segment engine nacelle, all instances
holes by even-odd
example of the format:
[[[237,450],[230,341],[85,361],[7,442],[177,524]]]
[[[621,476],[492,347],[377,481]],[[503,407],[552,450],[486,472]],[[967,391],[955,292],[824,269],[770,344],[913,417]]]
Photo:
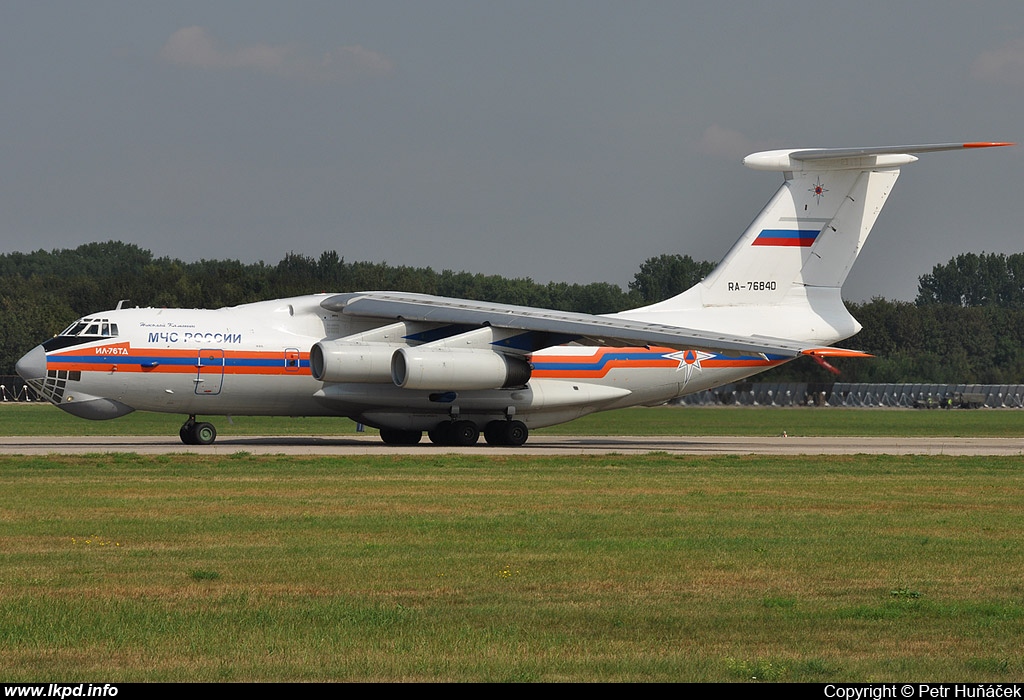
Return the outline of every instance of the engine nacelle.
[[[425,390],[484,390],[524,386],[530,379],[532,368],[526,360],[520,357],[506,355],[483,349],[441,349],[437,348],[423,349],[404,347],[394,352],[391,362],[391,373],[394,383],[401,388]]]
[[[321,341],[312,346],[310,353],[310,362],[311,374],[316,380],[324,382],[357,383],[388,383],[392,382],[391,367],[391,358],[398,346],[385,344],[373,345],[361,345],[331,341]]]

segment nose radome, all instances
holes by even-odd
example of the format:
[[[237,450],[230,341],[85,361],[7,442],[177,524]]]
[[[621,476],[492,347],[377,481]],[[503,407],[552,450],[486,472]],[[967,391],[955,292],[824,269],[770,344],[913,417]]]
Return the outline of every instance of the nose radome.
[[[17,374],[26,381],[43,378],[46,376],[47,368],[46,350],[40,345],[35,347],[18,360],[15,367]]]

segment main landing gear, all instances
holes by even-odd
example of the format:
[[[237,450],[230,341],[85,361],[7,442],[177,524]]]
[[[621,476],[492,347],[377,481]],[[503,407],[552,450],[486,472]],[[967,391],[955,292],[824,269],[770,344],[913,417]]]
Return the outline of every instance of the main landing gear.
[[[179,431],[179,435],[182,442],[187,445],[207,445],[211,444],[215,441],[217,433],[213,424],[206,422],[196,422],[195,415],[190,415]]]
[[[474,422],[467,420],[443,421],[427,432],[432,444],[443,446],[472,446],[478,442],[480,431]],[[486,424],[483,433],[486,441],[489,445],[508,446],[521,446],[527,441],[529,433],[528,427],[520,420],[494,420]],[[419,443],[421,436],[421,431],[400,430],[381,428],[380,433],[381,441],[391,445],[413,445]]]
[[[514,420],[507,420],[503,421],[492,421],[485,426],[484,435],[488,444],[503,446],[520,446],[526,443],[529,436],[529,429],[522,421]]]

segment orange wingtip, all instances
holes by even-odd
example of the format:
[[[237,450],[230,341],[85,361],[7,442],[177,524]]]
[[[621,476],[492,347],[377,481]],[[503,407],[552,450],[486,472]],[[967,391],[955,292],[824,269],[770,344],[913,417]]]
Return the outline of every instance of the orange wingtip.
[[[1013,146],[1018,145],[1014,142],[971,142],[963,144],[963,148],[983,148],[994,147]]]
[[[827,347],[822,348],[815,348],[803,350],[801,354],[822,357],[839,357],[862,358],[870,358],[874,355],[860,351],[841,348]]]

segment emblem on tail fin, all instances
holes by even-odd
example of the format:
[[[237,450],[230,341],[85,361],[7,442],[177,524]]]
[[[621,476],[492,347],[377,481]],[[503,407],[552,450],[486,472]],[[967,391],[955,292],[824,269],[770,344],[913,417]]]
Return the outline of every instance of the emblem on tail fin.
[[[812,194],[812,195],[819,204],[822,197],[829,191],[823,184],[819,176],[816,182],[809,190]]]

